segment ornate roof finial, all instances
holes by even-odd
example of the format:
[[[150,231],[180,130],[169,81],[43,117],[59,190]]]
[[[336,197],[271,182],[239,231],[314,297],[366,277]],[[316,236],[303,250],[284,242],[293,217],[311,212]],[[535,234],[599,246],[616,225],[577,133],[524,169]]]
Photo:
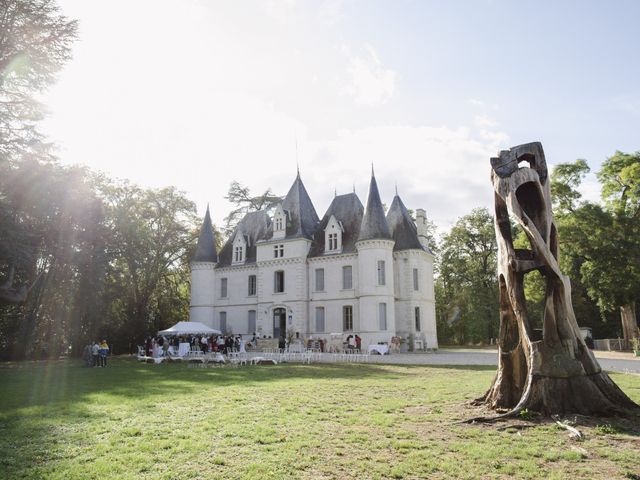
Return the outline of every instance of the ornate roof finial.
[[[374,173],[374,165],[372,161],[371,166],[371,175],[372,177],[375,176]]]
[[[334,187],[334,197],[337,197],[337,188]]]
[[[398,191],[397,180],[395,183],[395,195],[398,196]]]
[[[353,193],[355,194],[356,192],[355,181],[353,184]]]

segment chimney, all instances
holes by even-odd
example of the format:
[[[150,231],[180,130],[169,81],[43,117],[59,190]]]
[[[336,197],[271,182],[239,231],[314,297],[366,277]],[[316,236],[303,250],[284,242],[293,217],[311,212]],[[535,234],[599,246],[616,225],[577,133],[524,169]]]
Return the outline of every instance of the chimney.
[[[426,210],[419,208],[421,209],[416,209],[416,222],[417,228],[418,238],[420,242],[424,247],[428,248],[427,227],[427,223]]]

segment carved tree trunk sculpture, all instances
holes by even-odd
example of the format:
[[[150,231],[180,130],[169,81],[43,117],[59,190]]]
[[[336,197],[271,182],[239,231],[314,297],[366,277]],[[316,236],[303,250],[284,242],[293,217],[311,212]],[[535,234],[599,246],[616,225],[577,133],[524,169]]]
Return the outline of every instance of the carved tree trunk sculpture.
[[[538,142],[518,146],[500,153],[498,158],[492,158],[492,180],[495,192],[495,224],[498,247],[498,263],[500,312],[499,364],[497,374],[491,387],[478,402],[488,404],[492,408],[514,414],[526,408],[547,415],[573,412],[587,415],[619,413],[637,407],[602,370],[583,340],[572,308],[570,281],[559,269],[557,229],[552,216],[548,174],[542,145]],[[546,289],[542,339],[535,339],[531,320],[527,312],[524,289],[524,278],[527,273],[538,269],[546,281]],[[530,250],[514,249],[510,218],[523,229],[532,245]]]

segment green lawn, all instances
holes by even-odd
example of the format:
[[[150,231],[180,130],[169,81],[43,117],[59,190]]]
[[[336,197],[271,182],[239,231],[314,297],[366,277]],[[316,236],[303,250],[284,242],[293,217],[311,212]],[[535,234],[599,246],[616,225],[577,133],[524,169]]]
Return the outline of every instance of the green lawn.
[[[302,365],[242,367],[189,368],[185,365],[150,365],[115,359],[107,369],[84,369],[71,362],[7,365],[0,367],[0,478],[65,479],[307,478],[311,479],[348,478],[640,478],[640,419],[624,422],[603,420],[581,427],[587,438],[580,443],[570,440],[566,432],[549,423],[480,425],[455,424],[459,420],[477,414],[464,403],[482,393],[492,379],[494,368],[451,367],[447,368],[370,365]],[[636,401],[640,403],[640,376],[616,374],[612,378]]]

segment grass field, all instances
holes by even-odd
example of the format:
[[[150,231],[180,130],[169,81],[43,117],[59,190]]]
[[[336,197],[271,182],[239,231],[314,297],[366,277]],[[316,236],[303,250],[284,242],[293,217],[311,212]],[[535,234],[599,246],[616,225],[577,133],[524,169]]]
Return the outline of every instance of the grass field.
[[[4,479],[104,479],[368,478],[640,478],[640,418],[630,421],[577,419],[587,439],[579,443],[569,439],[567,432],[548,422],[522,420],[489,426],[455,423],[478,413],[465,404],[485,390],[492,378],[494,367],[469,367],[447,368],[371,365],[290,365],[200,369],[179,365],[150,365],[115,359],[107,369],[84,369],[71,362],[7,365],[0,367],[0,477]],[[640,402],[640,376],[616,374],[612,377],[636,402]]]

